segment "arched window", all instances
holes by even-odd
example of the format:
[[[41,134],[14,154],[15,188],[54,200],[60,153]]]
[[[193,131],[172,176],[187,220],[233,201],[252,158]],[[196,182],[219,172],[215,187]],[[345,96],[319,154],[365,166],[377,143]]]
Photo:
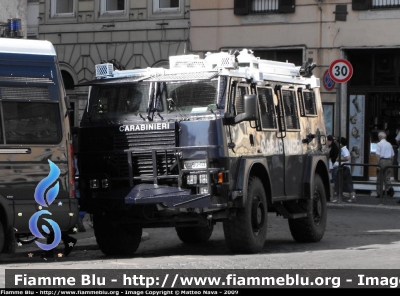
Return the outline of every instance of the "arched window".
[[[152,68],[162,68],[169,69],[170,65],[169,66],[169,61],[167,60],[163,60],[159,61],[152,65]]]
[[[64,84],[64,86],[66,90],[70,89],[74,89],[74,84],[75,84],[73,79],[71,75],[66,71],[65,70],[61,70],[61,73]]]

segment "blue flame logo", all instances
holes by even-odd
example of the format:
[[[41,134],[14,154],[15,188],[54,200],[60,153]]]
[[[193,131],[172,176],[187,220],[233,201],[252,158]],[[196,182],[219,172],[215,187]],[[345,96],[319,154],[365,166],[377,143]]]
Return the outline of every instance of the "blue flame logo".
[[[53,187],[49,189],[46,195],[45,194],[46,189],[54,183],[58,178],[60,174],[60,170],[52,161],[48,160],[50,167],[50,171],[48,176],[41,181],[40,181],[35,190],[34,196],[37,203],[43,206],[44,207],[48,207],[55,199],[56,198],[59,191],[59,182],[56,183]],[[45,198],[46,197],[47,202],[46,204]]]
[[[35,190],[34,197],[36,202],[40,205],[44,207],[49,207],[56,198],[58,194],[59,190],[59,183],[57,180],[60,174],[60,169],[52,161],[48,160],[50,168],[49,175],[39,182]],[[50,244],[43,244],[39,242],[34,241],[40,248],[47,251],[53,249],[60,243],[61,239],[61,231],[59,226],[56,222],[52,220],[47,218],[42,218],[48,222],[52,229],[54,233],[54,241]],[[32,234],[38,238],[44,239],[44,237],[38,228],[38,224],[40,216],[44,214],[52,215],[50,211],[45,210],[41,210],[32,215],[29,221],[29,228]],[[46,225],[42,225],[41,228],[45,233],[50,234],[50,230]],[[50,187],[56,180],[57,182],[54,186]]]

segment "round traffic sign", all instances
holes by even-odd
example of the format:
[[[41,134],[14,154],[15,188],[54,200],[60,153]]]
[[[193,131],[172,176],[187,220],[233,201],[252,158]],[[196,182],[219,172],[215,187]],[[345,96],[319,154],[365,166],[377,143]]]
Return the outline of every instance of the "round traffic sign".
[[[330,67],[329,68],[329,74],[330,76],[335,82],[340,83],[346,82],[352,77],[353,73],[353,68],[351,64],[347,60],[343,59],[338,59],[331,63]]]
[[[325,89],[329,91],[333,89],[335,86],[335,81],[330,77],[329,70],[327,70],[324,72],[323,79],[323,84]]]

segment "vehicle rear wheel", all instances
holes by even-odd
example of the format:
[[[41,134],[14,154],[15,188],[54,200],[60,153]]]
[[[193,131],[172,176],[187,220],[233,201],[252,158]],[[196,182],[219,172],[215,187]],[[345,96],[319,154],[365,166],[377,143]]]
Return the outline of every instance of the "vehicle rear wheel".
[[[304,243],[305,242],[316,242],[320,241],[323,237],[325,232],[327,217],[327,213],[326,194],[324,185],[322,179],[317,173],[314,177],[314,193],[312,199],[304,200],[299,201],[299,205],[303,208],[302,209],[308,213],[308,216],[304,218],[294,219],[289,219],[289,225],[292,236],[295,241]]]
[[[133,256],[138,248],[141,241],[142,232],[142,228],[140,227],[123,224],[116,224],[110,219],[105,218],[98,215],[94,215],[94,231],[97,243],[100,249],[104,254],[109,256],[113,255],[124,256]]]
[[[208,241],[212,234],[213,230],[213,226],[209,227],[210,226],[207,226],[203,227],[177,227],[175,228],[178,236],[181,241],[188,244],[204,243],[204,242]]]
[[[225,220],[223,223],[224,234],[227,245],[230,250],[235,253],[258,253],[263,247],[266,239],[267,231],[267,207],[266,194],[262,183],[259,178],[252,176],[249,181],[248,187],[246,204],[244,208],[237,209],[236,216]]]

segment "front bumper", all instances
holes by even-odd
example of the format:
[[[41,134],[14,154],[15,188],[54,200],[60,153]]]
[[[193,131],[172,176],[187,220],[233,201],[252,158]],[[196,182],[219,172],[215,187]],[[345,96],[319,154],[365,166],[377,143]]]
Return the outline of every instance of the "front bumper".
[[[200,194],[192,195],[190,189],[185,189],[174,187],[152,184],[139,184],[134,187],[125,198],[125,204],[160,204],[166,207],[171,208],[202,208],[211,206],[211,199],[209,194]]]

